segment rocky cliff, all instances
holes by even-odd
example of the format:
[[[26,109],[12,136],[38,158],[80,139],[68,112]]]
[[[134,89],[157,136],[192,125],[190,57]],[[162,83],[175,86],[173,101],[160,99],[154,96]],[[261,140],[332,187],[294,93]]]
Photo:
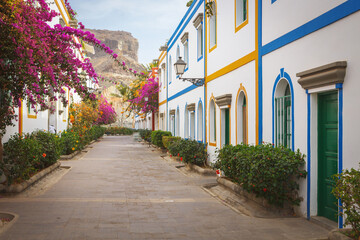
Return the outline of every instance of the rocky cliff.
[[[95,37],[112,49],[117,54],[120,62],[125,62],[128,67],[136,70],[139,72],[143,70],[143,68],[138,62],[138,51],[139,45],[138,40],[131,35],[131,33],[123,31],[95,30],[93,29],[85,29],[95,35]],[[118,64],[114,62],[111,56],[98,48],[95,48],[95,54],[87,53],[87,55],[90,59],[98,75],[112,81],[125,83],[127,85],[135,79],[133,75],[123,70]],[[106,97],[108,101],[112,103],[118,115],[118,125],[130,127],[132,126],[132,114],[124,113],[124,109],[126,109],[127,103],[124,103],[121,98],[114,97],[113,94],[119,94],[114,84],[107,81],[99,81],[100,90],[102,91],[102,95]],[[131,116],[127,118],[128,114]]]
[[[96,38],[100,40],[113,50],[119,57],[120,62],[124,61],[128,67],[139,71],[143,70],[142,66],[138,63],[138,51],[139,45],[138,40],[131,35],[131,33],[123,31],[98,30],[92,29],[85,29],[89,31],[94,34]],[[100,49],[95,47],[95,54],[88,53],[87,55],[89,56],[94,67],[96,71],[99,75],[108,79],[112,79],[118,82],[123,82],[128,83],[134,79],[132,75],[123,70],[117,63],[115,63],[109,55]],[[100,86],[104,89],[110,87],[111,84],[107,82],[100,82]]]

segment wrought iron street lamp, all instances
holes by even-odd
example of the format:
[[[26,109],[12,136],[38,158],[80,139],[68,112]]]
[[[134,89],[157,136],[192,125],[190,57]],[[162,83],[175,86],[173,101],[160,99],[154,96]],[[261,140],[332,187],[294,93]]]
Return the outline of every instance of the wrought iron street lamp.
[[[184,73],[185,72],[186,64],[181,58],[180,56],[179,58],[175,64],[174,63],[176,74],[176,75],[180,75],[179,79],[183,81],[188,81],[197,86],[203,86],[204,84],[204,78],[181,78],[181,77]]]

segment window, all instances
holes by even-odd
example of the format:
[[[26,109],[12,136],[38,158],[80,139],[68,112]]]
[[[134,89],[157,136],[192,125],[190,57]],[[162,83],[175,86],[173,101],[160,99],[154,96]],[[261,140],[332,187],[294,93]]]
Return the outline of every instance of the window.
[[[179,109],[178,107],[176,114],[176,127],[175,132],[176,136],[180,136],[180,114]]]
[[[237,31],[240,27],[241,29],[241,24],[245,22],[247,19],[247,0],[235,0],[235,15],[236,13],[235,20],[236,18],[235,25]]]
[[[203,55],[203,25],[201,24],[197,30],[197,53],[198,61]]]
[[[191,111],[190,114],[190,139],[193,140],[195,139],[195,111]]]
[[[245,91],[241,91],[238,96],[237,105],[237,144],[241,144],[242,143],[247,144],[247,107],[246,96],[244,92]]]
[[[27,101],[27,108],[28,118],[32,118],[35,119],[37,118],[37,114],[34,109],[33,106],[32,107],[30,101]],[[35,107],[36,109],[36,106]]]
[[[210,110],[209,114],[210,114],[209,118],[210,124],[209,123],[210,130],[209,128],[210,136],[210,141],[211,143],[215,143],[216,141],[216,111],[215,104],[214,100],[211,100],[210,103]]]
[[[180,50],[179,46],[177,46],[176,57],[176,61],[179,59],[180,55]]]
[[[188,45],[189,43],[187,39],[186,42],[184,44],[184,61],[186,64],[185,72],[188,68],[189,66],[189,49]]]
[[[188,112],[187,107],[185,107],[185,113],[184,118],[185,122],[184,133],[184,138],[187,138],[185,139],[189,138],[189,110]]]
[[[197,137],[198,141],[203,141],[203,126],[204,128],[203,120],[203,109],[202,104],[200,101],[198,108],[198,126]]]
[[[291,108],[292,103],[291,100],[291,94],[289,84],[286,79],[281,79],[276,88],[274,103],[274,110],[275,118],[274,135],[275,146],[281,145],[290,148],[292,144],[292,122],[291,115],[292,117]]]
[[[216,37],[217,31],[216,25],[217,23],[217,17],[216,6],[216,2],[213,2],[212,7],[212,15],[210,16],[209,23],[210,45],[210,51],[211,51],[216,47],[217,41]]]
[[[170,130],[172,134],[172,136],[175,136],[175,115],[170,115]]]
[[[168,72],[169,81],[168,79],[169,83],[169,85],[172,81],[172,71],[173,67],[172,69],[172,64],[171,55],[169,58],[169,64],[168,68],[169,74]]]

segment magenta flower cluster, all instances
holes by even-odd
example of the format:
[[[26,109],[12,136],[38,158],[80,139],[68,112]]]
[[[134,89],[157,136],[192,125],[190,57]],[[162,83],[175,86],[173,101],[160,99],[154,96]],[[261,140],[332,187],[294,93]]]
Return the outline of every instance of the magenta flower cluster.
[[[137,106],[139,110],[143,113],[157,112],[158,108],[158,99],[159,85],[157,80],[153,78],[149,78],[145,84],[139,91],[139,96],[133,99],[130,99],[129,102],[130,102]]]
[[[110,124],[116,122],[117,116],[117,115],[113,106],[102,96],[99,99],[99,104],[98,109],[100,114],[98,119],[97,119],[96,123],[100,125],[106,124]]]

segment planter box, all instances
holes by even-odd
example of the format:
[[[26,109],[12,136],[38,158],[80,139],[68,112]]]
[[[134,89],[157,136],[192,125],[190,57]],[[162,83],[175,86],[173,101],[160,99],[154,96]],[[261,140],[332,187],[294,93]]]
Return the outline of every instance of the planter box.
[[[52,165],[42,170],[33,176],[29,179],[21,183],[17,184],[13,184],[9,186],[2,184],[0,184],[0,190],[1,192],[12,193],[19,193],[21,192],[51,172],[60,167],[61,163],[59,162],[57,162]]]
[[[80,153],[82,151],[77,151],[73,153],[68,155],[64,155],[60,156],[60,159],[58,160],[70,160]]]
[[[245,190],[238,184],[231,181],[230,180],[223,177],[217,177],[217,182],[221,185],[229,189],[235,193],[239,195],[243,196],[252,201],[255,202],[266,209],[266,210],[277,214],[284,215],[293,216],[294,214],[294,209],[293,207],[289,205],[285,205],[283,208],[274,206],[269,204],[266,200],[262,198],[256,197],[256,195],[252,193],[250,193]]]
[[[203,168],[199,166],[189,163],[185,165],[187,166],[186,167],[190,170],[194,171],[202,175],[209,176],[216,176],[216,172],[215,171],[211,169]]]

